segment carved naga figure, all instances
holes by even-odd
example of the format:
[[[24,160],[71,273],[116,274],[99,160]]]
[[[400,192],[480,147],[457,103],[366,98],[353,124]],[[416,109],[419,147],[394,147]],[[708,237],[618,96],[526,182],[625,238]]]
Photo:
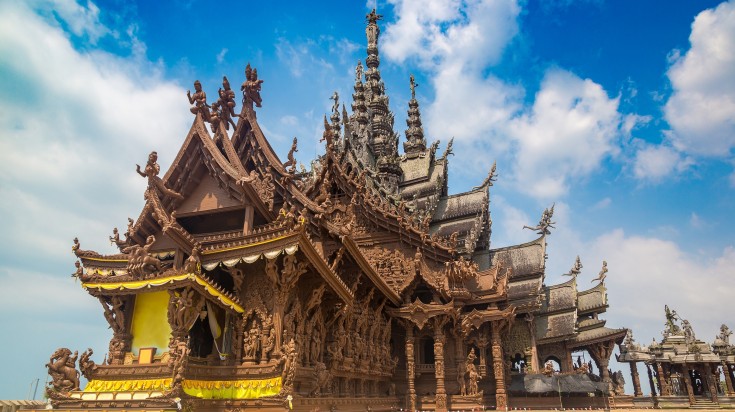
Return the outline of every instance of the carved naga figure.
[[[149,155],[144,171],[141,171],[141,167],[136,164],[136,171],[140,176],[148,179],[149,189],[157,188],[163,195],[175,198],[181,200],[184,198],[180,194],[166,187],[162,179],[158,175],[160,172],[160,167],[157,162],[157,151],[152,151]]]
[[[71,351],[67,348],[59,348],[51,355],[50,360],[46,365],[48,372],[52,379],[50,386],[57,392],[66,392],[79,390],[79,373],[76,369],[76,361],[78,356],[78,352],[74,352],[74,356],[71,356]]]

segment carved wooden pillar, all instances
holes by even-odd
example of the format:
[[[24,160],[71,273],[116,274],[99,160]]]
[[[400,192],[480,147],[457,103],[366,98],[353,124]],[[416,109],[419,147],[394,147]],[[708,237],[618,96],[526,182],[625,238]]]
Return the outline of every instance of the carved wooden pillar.
[[[525,321],[526,320],[529,331],[531,343],[531,360],[529,370],[529,372],[535,372],[540,370],[538,358],[538,353],[536,344],[535,333],[535,320],[532,314],[530,313],[526,315]]]
[[[443,330],[447,320],[443,315],[433,318],[434,336],[435,377],[436,379],[436,393],[435,397],[436,411],[447,411],[447,399],[445,385],[444,360],[444,346],[445,338]]]
[[[588,346],[587,351],[596,363],[600,372],[600,376],[604,382],[610,382],[610,378],[608,366],[610,357],[614,349],[615,343],[614,341],[608,341],[606,342],[602,342]]]
[[[660,392],[662,396],[671,396],[671,388],[664,373],[662,365],[660,362],[657,362],[656,365]]]
[[[249,234],[252,230],[253,228],[254,214],[254,207],[251,205],[247,205],[245,208],[245,215],[243,227],[243,234],[245,235]]]
[[[636,362],[630,362],[629,365],[630,365],[633,387],[634,385],[634,397],[638,397],[642,396],[642,392],[640,384],[640,379],[639,374],[637,368]]]
[[[273,304],[273,325],[275,329],[275,338],[274,353],[279,353],[282,345],[283,323],[283,318],[286,304],[290,293],[301,275],[307,271],[307,264],[304,262],[297,262],[296,255],[285,255],[283,259],[283,269],[279,271],[277,258],[271,259],[267,259],[265,269],[267,275],[275,287],[275,298]]]
[[[719,378],[719,374],[717,371],[717,365],[707,364],[704,367],[704,371],[707,376],[708,381],[711,394],[711,400],[716,403],[718,403],[718,394]]]
[[[694,405],[695,401],[693,386],[690,374],[689,366],[686,363],[683,367],[683,375],[688,396],[690,404]]]
[[[649,383],[651,391],[651,395],[652,397],[656,397],[657,395],[656,386],[653,378],[653,374],[651,369],[651,365],[647,364],[646,363],[646,368],[649,380]]]
[[[500,328],[500,321],[492,323],[491,338],[492,358],[496,389],[496,410],[506,409],[508,405],[507,400],[505,377],[505,368],[501,343]]]
[[[407,402],[407,409],[411,412],[416,411],[416,405],[415,376],[415,362],[414,347],[415,343],[414,330],[414,325],[407,320],[404,324],[406,328],[406,366],[408,387]]]
[[[487,348],[490,344],[489,340],[487,336],[487,327],[483,326],[478,332],[478,340],[477,344],[480,351],[480,369],[481,377],[485,378],[487,374]]]
[[[730,374],[729,366],[726,361],[722,361],[721,364],[727,389],[727,395],[732,396],[735,392],[731,372]]]

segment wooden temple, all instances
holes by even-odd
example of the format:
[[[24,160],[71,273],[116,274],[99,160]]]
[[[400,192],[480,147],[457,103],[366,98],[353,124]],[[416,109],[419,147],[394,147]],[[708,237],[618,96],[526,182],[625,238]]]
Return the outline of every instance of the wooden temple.
[[[623,342],[627,329],[609,329],[599,316],[608,308],[604,265],[595,287],[579,291],[576,280],[582,266],[578,259],[564,284],[545,286],[546,239],[553,225],[553,206],[532,229],[539,237],[520,245],[491,249],[490,189],[495,181],[495,164],[484,181],[466,193],[448,194],[447,177],[452,142],[439,154],[439,140],[426,144],[413,78],[402,154],[379,67],[379,14],[367,15],[367,55],[364,66],[358,62],[350,113],[335,92],[332,112],[324,120],[325,153],[310,164],[312,169],[297,168],[297,140],[283,162],[272,149],[256,118],[262,84],[256,69],[247,66],[241,108],[226,76],[217,99],[210,104],[198,81],[190,96],[193,124],[169,170],[161,175],[155,151],[137,171],[148,183],[142,212],[111,238],[121,253],[107,256],[83,248],[76,238],[72,249],[78,258],[76,276],[90,295],[99,300],[113,334],[105,359],[94,362],[90,349],[80,355],[62,347],[47,364],[52,380],[47,392],[54,407],[64,409],[129,409],[237,411],[247,408],[317,410],[438,410],[484,408],[504,409],[530,402],[544,404],[548,390],[531,387],[564,375],[566,383],[552,386],[586,404],[611,393],[612,381],[607,365],[615,345]],[[574,361],[574,352],[588,352],[599,373],[595,375],[586,362]],[[76,369],[77,360],[86,385],[82,385]]]
[[[651,406],[670,409],[681,408],[714,409],[735,407],[735,346],[730,343],[732,332],[724,323],[711,345],[697,338],[689,321],[680,318],[676,311],[665,306],[666,321],[661,342],[653,341],[647,346],[636,343],[631,331],[621,345],[617,361],[630,364],[635,398],[643,397],[637,364],[642,362],[645,368],[651,389],[651,402]]]

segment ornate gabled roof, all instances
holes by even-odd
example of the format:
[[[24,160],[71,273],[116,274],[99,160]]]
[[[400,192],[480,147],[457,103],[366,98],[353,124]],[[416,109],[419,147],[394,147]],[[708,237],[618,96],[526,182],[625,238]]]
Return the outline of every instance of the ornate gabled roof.
[[[494,249],[490,249],[490,261],[492,265],[502,262],[503,266],[512,268],[511,284],[517,280],[530,277],[543,277],[545,269],[545,250],[546,246],[545,235],[534,240],[523,244]]]
[[[576,312],[573,310],[559,313],[536,317],[535,323],[536,327],[536,337],[539,343],[545,343],[558,340],[572,338],[576,332],[575,321],[576,323]]]
[[[578,299],[577,306],[580,314],[593,312],[600,313],[605,312],[605,310],[608,306],[607,299],[607,290],[604,283],[600,283],[592,288],[584,291],[578,292],[577,301]]]
[[[576,279],[570,279],[570,280],[561,284],[544,287],[544,295],[542,302],[541,313],[552,313],[574,311],[577,307],[577,300]]]

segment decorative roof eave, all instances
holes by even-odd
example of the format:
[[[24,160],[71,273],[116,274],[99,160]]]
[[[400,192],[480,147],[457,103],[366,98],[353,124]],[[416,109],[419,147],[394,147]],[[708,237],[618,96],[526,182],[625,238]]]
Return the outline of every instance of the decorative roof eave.
[[[490,321],[505,320],[511,320],[515,315],[516,307],[511,305],[502,310],[496,308],[481,310],[474,309],[469,312],[460,314],[459,318],[460,322],[463,326],[467,325],[477,329],[485,323]]]
[[[158,278],[117,282],[96,282],[82,283],[82,287],[95,297],[105,295],[112,291],[122,294],[136,294],[142,289],[148,290],[169,289],[178,288],[184,286],[191,286],[198,290],[202,295],[209,295],[213,301],[217,303],[224,308],[240,313],[245,312],[237,299],[233,296],[228,294],[221,288],[216,286],[212,281],[194,273],[183,273]]]
[[[288,173],[277,155],[264,135],[264,134],[258,123],[254,109],[244,106],[241,113],[241,119],[244,118],[250,125],[258,147],[261,151],[268,161],[270,166],[281,176],[288,175]]]
[[[415,301],[399,308],[387,308],[386,310],[391,316],[405,319],[415,324],[419,329],[423,329],[427,322],[432,318],[443,315],[447,315],[454,319],[459,315],[459,311],[454,305],[453,301],[443,304],[426,304],[417,299]]]
[[[343,236],[341,240],[347,250],[355,260],[358,265],[383,295],[389,299],[393,304],[398,305],[400,304],[401,300],[400,296],[377,274],[364,256],[355,242],[350,236]]]
[[[298,234],[299,245],[304,254],[314,266],[333,290],[346,304],[351,305],[354,300],[354,294],[343,281],[330,267],[324,257],[317,250],[312,242],[307,238],[305,230]]]
[[[612,329],[601,327],[596,329],[600,329],[601,334],[590,338],[584,338],[585,335],[595,331],[595,329],[589,330],[579,334],[567,345],[571,348],[577,348],[590,345],[597,343],[613,341],[617,344],[621,344],[628,332],[628,328]]]

